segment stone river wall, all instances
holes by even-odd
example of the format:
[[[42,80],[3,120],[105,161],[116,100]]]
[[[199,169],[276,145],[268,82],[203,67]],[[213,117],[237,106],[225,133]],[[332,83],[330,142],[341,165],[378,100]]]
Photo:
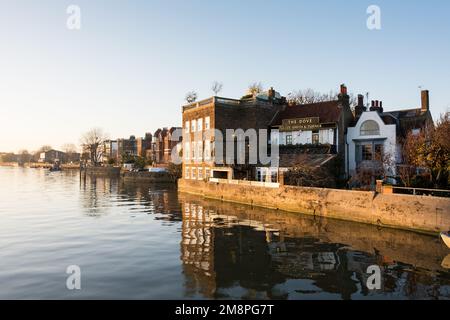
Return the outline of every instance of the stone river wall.
[[[429,233],[436,233],[450,230],[450,198],[389,194],[378,194],[374,192],[283,186],[276,188],[188,180],[180,179],[178,183],[178,190],[182,192],[199,195],[208,198],[285,211],[364,223],[401,229],[419,231]]]

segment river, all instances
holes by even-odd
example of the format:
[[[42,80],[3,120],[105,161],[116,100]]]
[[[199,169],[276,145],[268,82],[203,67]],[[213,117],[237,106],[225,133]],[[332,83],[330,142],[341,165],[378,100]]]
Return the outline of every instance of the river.
[[[175,186],[126,183],[116,179],[100,178],[80,179],[77,170],[52,173],[44,169],[0,168],[0,299],[303,299],[450,299],[450,252],[437,237],[355,223],[280,212],[236,204],[218,202],[178,193]],[[66,287],[68,266],[79,266],[81,290],[70,290]],[[368,289],[367,283],[371,274],[367,273],[368,266],[379,266],[381,273],[381,289]]]

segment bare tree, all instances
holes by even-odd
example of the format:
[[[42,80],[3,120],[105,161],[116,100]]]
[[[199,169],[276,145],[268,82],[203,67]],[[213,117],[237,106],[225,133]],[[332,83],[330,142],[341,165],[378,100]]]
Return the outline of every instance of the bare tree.
[[[328,93],[324,94],[316,91],[310,88],[307,89],[294,91],[288,95],[288,102],[292,104],[308,104],[321,102],[337,100],[338,98],[338,94],[332,91]]]
[[[67,143],[61,146],[62,150],[66,154],[65,161],[68,162],[77,162],[81,159],[79,159],[79,154],[77,154],[77,147],[75,144],[71,143]]]
[[[22,165],[31,161],[32,157],[32,155],[26,150],[20,150],[18,154],[18,158],[17,158],[20,165]]]
[[[69,154],[74,153],[78,152],[77,151],[77,148],[75,144],[71,143],[67,143],[63,145],[62,144],[61,150],[62,148],[62,151]]]
[[[94,166],[96,166],[101,163],[103,155],[103,144],[108,138],[107,136],[101,128],[93,128],[87,132],[82,135],[81,139],[81,143],[84,152],[88,153],[91,161]]]
[[[248,86],[248,94],[255,96],[263,91],[263,87],[261,83],[262,82],[254,82]]]
[[[211,88],[215,95],[216,96],[217,96],[219,92],[223,89],[223,84],[219,82],[215,81],[214,81],[212,85],[212,88]]]
[[[186,94],[185,99],[187,103],[192,103],[196,101],[198,96],[196,92],[195,91],[191,91]]]
[[[46,152],[47,152],[53,149],[52,146],[48,145],[43,145],[43,146],[39,148],[37,152],[39,153]]]

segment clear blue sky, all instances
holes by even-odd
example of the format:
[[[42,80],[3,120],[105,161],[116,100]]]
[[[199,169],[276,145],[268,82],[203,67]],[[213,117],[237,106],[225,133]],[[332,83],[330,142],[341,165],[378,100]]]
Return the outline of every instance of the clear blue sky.
[[[266,88],[271,86],[285,95],[295,89],[312,88],[319,91],[337,90],[340,83],[346,83],[352,93],[370,92],[372,98],[382,100],[387,109],[412,108],[420,105],[419,85],[430,90],[434,118],[450,108],[450,2],[446,0],[377,1],[353,0],[299,1],[211,0],[180,1],[48,0],[0,0],[0,151],[16,151],[22,148],[33,150],[44,144],[50,144],[56,148],[69,141],[78,144],[81,133],[95,126],[104,128],[112,137],[140,136],[159,127],[181,125],[181,108],[186,91],[197,90],[201,99],[212,95],[210,88],[214,79],[223,82],[224,88],[220,95],[234,98],[241,97],[250,82],[261,81]],[[371,3],[381,6],[382,31],[369,31],[366,26],[366,9]],[[81,31],[69,31],[66,27],[66,9],[71,3],[81,6]]]

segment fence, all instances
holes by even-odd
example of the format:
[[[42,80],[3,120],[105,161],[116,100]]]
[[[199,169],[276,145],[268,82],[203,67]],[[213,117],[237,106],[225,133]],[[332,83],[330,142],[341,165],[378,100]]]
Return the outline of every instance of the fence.
[[[264,182],[257,181],[239,180],[217,179],[219,178],[217,178],[210,178],[208,182],[213,183],[226,184],[235,185],[252,186],[270,188],[279,188],[280,184],[278,183]]]
[[[423,195],[441,197],[450,197],[450,190],[436,189],[416,188],[391,186],[391,187],[384,186],[384,188],[386,188],[389,190],[390,187],[392,189],[392,193],[406,194],[415,195]]]

